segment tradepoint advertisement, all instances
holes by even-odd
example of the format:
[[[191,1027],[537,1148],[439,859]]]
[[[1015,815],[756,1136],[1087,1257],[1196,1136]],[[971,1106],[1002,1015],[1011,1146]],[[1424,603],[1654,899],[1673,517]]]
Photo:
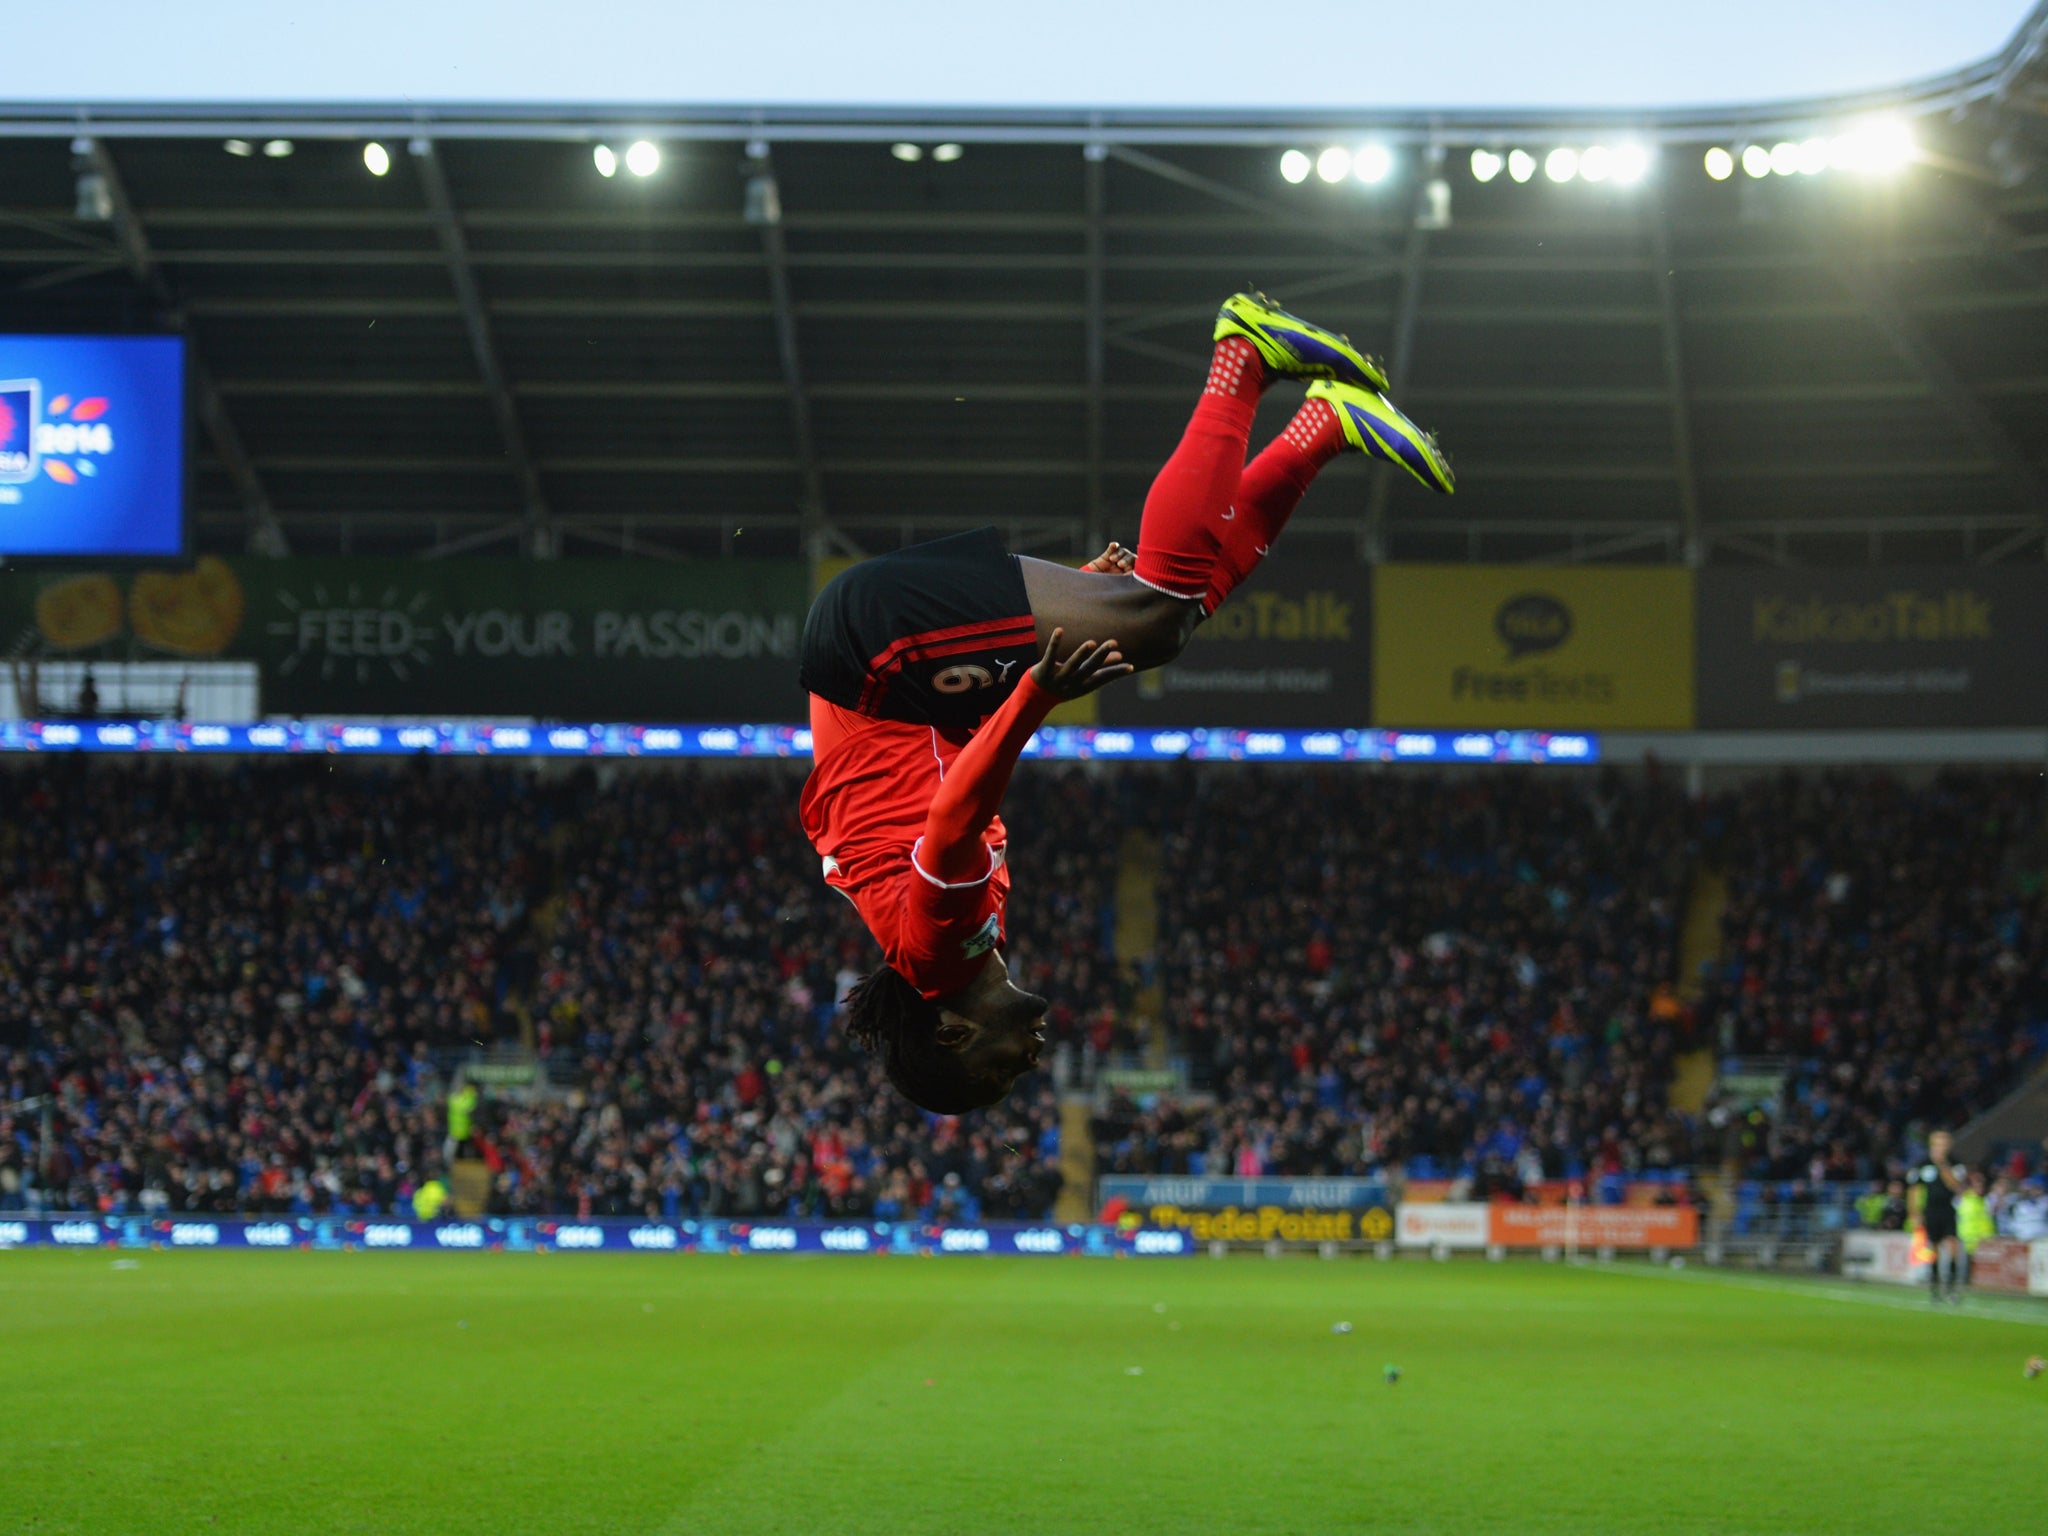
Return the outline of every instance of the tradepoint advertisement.
[[[807,1220],[563,1220],[556,1218],[500,1217],[422,1222],[394,1217],[311,1216],[278,1218],[81,1216],[0,1217],[0,1249],[38,1246],[140,1250],[253,1249],[322,1251],[703,1253],[866,1253],[916,1256],[1173,1257],[1195,1252],[1195,1244],[1180,1231],[1138,1231],[1096,1224],[1018,1223],[948,1224],[866,1221],[832,1223]]]
[[[1371,644],[1374,722],[1395,727],[1437,728],[1690,729],[1694,724],[1693,575],[1679,567],[1426,565],[1389,565],[1378,568],[1373,586]]]
[[[1184,1233],[1196,1243],[1382,1242],[1394,1236],[1394,1204],[1381,1180],[1309,1177],[1223,1178],[1117,1175],[1101,1178],[1098,1188],[1103,1218],[1132,1229]]]

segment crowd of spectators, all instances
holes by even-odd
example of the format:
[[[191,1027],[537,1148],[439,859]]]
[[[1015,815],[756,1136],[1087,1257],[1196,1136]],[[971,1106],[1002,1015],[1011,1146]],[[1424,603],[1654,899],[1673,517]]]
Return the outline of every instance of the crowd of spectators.
[[[1237,769],[1186,774],[1163,799],[1177,807],[1164,840],[1161,979],[1176,1043],[1216,1098],[1211,1108],[1115,1101],[1099,1127],[1098,1153],[1105,1171],[1212,1174],[1361,1174],[1399,1163],[1417,1175],[1465,1178],[1486,1194],[1573,1175],[1635,1173],[1690,1161],[1690,1128],[1666,1110],[1665,1093],[1685,1018],[1670,988],[1689,863],[1691,818],[1685,798],[1658,780],[1506,774],[1463,776]]]
[[[1764,1103],[1729,1102],[1712,1106],[1719,1142],[1749,1178],[1834,1183],[1878,1179],[1921,1157],[1921,1129],[1959,1126],[1995,1102],[2043,1045],[2048,1016],[2048,797],[2038,774],[1950,773],[1914,786],[1880,773],[1768,776],[1708,803],[1702,828],[1729,880],[1720,961],[1710,975],[1701,1010],[1722,1056],[1761,1058],[1790,1071],[1785,1091]]]
[[[1042,1077],[996,1110],[934,1125],[889,1092],[873,1062],[841,1041],[833,1004],[874,953],[851,907],[823,884],[792,814],[799,777],[790,767],[543,777],[501,765],[430,763],[372,772],[323,761],[215,766],[43,759],[8,770],[0,832],[0,1204],[101,1211],[402,1212],[446,1166],[451,1067],[476,1048],[527,1042],[551,1067],[560,1092],[488,1097],[476,1119],[497,1210],[570,1214],[1044,1215],[1059,1189],[1058,1108]],[[1019,962],[1070,1034],[1117,1006],[1102,917],[1113,883],[1115,840],[1101,838],[1103,790],[1078,774],[1023,774],[1014,791],[1016,860],[1058,876],[1019,887]]]
[[[46,758],[6,768],[0,835],[0,1208],[378,1213],[407,1210],[455,1150],[446,1100],[454,1066],[479,1048],[518,1045],[547,1068],[536,1092],[487,1092],[472,1129],[503,1213],[1041,1217],[1060,1187],[1059,1108],[1044,1075],[989,1112],[935,1121],[900,1100],[837,1029],[836,1000],[876,956],[851,906],[824,886],[794,819],[795,765],[676,770],[636,764],[550,775],[502,764],[152,763]],[[1730,1155],[1751,1178],[1846,1183],[1898,1172],[1928,1124],[1954,1124],[1996,1098],[2040,1044],[2048,999],[2043,792],[2034,777],[1957,774],[1913,787],[1877,774],[1771,777],[1695,802],[1656,774],[1436,774],[1211,766],[1093,772],[1027,764],[1012,788],[1011,960],[1026,984],[1047,993],[1064,1058],[1096,1060],[1142,1043],[1132,1001],[1156,988],[1173,1051],[1192,1064],[1193,1098],[1111,1099],[1094,1127],[1103,1172],[1357,1175],[1391,1167],[1508,1197],[1546,1180],[1644,1178]],[[1793,1064],[1780,1101],[1717,1104],[1696,1121],[1667,1104],[1676,1053],[1699,1046]],[[1160,837],[1159,950],[1150,974],[1122,975],[1112,957],[1119,843],[1136,826]],[[1696,1009],[1678,999],[1679,927],[1696,875],[1718,867],[1728,878],[1723,954]]]

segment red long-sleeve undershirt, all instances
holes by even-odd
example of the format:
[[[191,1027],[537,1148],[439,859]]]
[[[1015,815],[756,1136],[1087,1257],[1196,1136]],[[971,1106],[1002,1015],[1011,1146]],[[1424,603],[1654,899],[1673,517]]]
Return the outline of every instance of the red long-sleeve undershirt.
[[[951,762],[929,807],[920,861],[929,874],[948,882],[980,880],[989,870],[989,854],[981,835],[998,812],[1020,753],[1060,698],[1043,689],[1027,670],[1009,700],[976,730],[970,741]]]

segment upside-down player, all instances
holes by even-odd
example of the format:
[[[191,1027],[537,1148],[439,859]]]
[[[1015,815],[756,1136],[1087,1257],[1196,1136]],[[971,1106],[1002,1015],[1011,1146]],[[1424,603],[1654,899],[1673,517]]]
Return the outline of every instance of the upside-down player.
[[[1274,308],[1258,294],[1236,294],[1219,311],[1211,371],[1184,436],[1147,494],[1135,557],[1114,544],[1081,570],[1008,554],[992,528],[935,541],[852,566],[821,591],[805,624],[800,679],[810,696],[815,761],[800,802],[802,826],[822,859],[825,880],[851,899],[882,948],[885,964],[861,980],[845,1000],[848,1035],[879,1054],[893,1085],[924,1109],[951,1115],[998,1101],[1038,1061],[1046,1002],[1014,985],[1003,957],[1007,835],[997,813],[1018,757],[1053,705],[1170,660],[1266,553],[1320,467],[1348,448],[1397,463],[1430,488],[1449,494],[1453,478],[1434,442],[1384,399],[1385,373],[1343,337]],[[1310,379],[1308,397],[1285,431],[1246,465],[1247,440],[1262,389],[1279,378]]]

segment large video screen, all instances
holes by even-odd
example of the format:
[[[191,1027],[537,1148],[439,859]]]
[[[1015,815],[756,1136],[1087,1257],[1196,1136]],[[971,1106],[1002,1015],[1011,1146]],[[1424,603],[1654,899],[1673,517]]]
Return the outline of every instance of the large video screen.
[[[185,341],[169,336],[0,335],[0,556],[167,556],[182,553],[186,446]]]

